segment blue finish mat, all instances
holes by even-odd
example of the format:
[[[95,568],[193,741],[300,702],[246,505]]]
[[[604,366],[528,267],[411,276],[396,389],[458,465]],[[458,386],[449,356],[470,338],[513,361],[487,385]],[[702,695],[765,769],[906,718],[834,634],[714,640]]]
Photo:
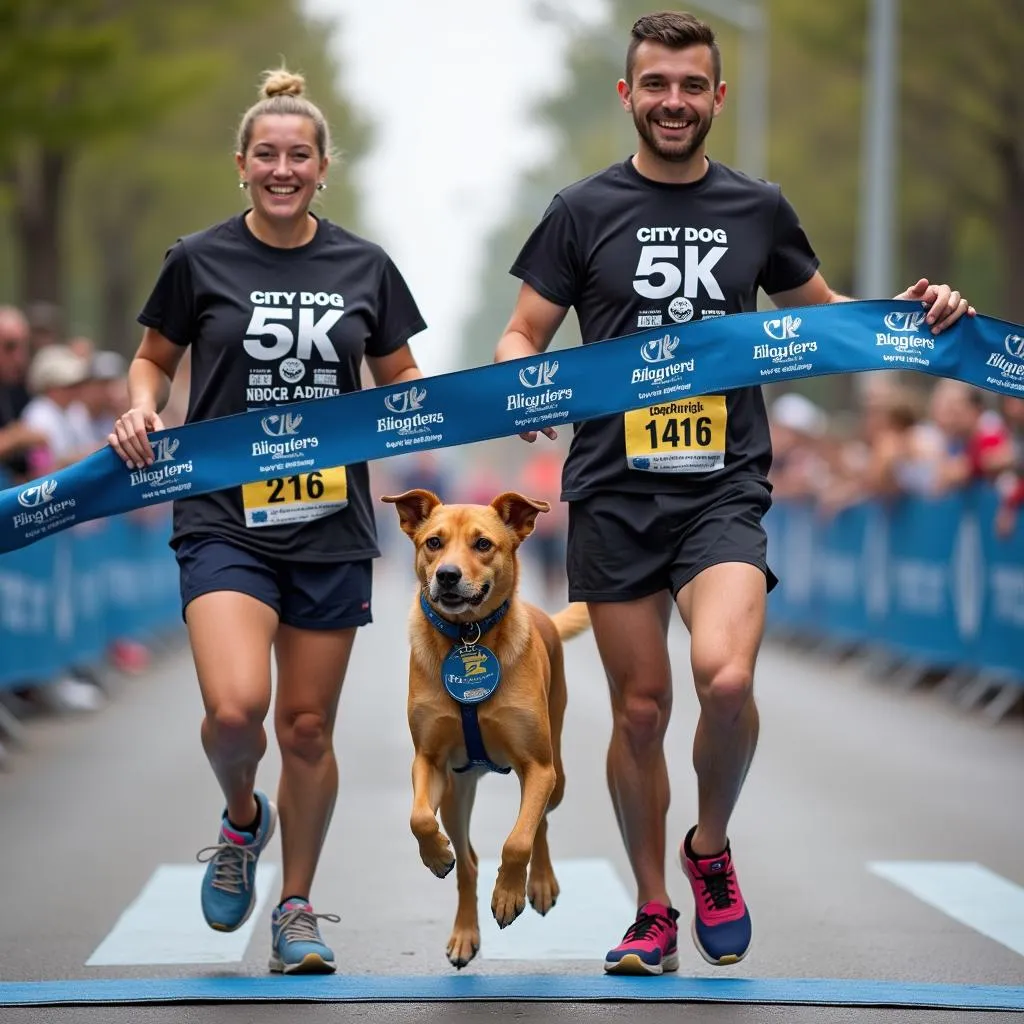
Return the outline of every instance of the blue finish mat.
[[[482,1001],[621,1002],[684,1002],[893,1007],[1024,1011],[1024,987],[884,982],[865,980],[798,979],[720,979],[673,977],[627,978],[544,975],[391,976],[387,975],[338,976],[208,977],[177,979],[106,979],[18,982],[0,982],[0,1007],[40,1006],[270,1002],[297,1003]]]

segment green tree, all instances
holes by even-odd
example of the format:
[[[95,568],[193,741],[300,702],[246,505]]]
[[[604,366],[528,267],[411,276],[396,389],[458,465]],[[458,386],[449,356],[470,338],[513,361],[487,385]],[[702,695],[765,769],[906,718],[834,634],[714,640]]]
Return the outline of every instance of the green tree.
[[[132,130],[206,85],[216,72],[215,56],[195,41],[203,39],[214,9],[195,0],[156,10],[135,0],[66,0],[60,5],[27,4],[14,0],[0,0],[0,179],[11,189],[14,229],[22,259],[21,302],[40,300],[61,301],[64,284],[62,228],[68,178],[81,154],[93,143]],[[226,0],[216,7],[216,17],[240,16],[244,8],[240,0]]]
[[[1024,42],[1024,0],[978,0],[967,9],[956,0],[901,0],[899,34],[899,109],[897,114],[898,210],[898,269],[904,283],[921,275],[955,282],[986,312],[1020,321],[1024,316],[1024,295],[1016,284],[1024,273],[1024,108],[1014,60]],[[855,240],[861,197],[859,192],[868,4],[863,0],[834,5],[808,5],[799,0],[772,0],[774,49],[772,86],[774,137],[772,173],[779,181],[799,183],[800,210],[822,254],[831,279],[845,291],[854,288]],[[818,184],[809,178],[808,167],[820,176]]]
[[[1024,0],[974,0],[968,7],[953,0],[903,0],[901,46],[903,127],[900,153],[905,169],[901,187],[904,254],[918,265],[937,265],[942,276],[957,280],[983,311],[1024,323],[1024,111],[1019,65],[1024,39]],[[927,28],[928,45],[920,45],[923,27]]]

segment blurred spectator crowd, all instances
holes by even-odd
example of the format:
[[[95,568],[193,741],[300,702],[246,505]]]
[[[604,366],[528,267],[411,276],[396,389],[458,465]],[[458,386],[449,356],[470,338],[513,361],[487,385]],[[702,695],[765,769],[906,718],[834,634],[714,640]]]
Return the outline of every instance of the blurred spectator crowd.
[[[127,408],[127,360],[117,352],[106,350],[87,337],[62,337],[58,327],[58,311],[44,304],[25,312],[13,306],[0,306],[0,488],[11,487],[66,467],[106,445],[116,417]],[[102,681],[93,671],[71,667],[62,678],[15,691],[0,691],[0,698],[16,716],[27,707],[54,710],[95,710],[107,702]],[[113,668],[130,673],[142,672],[150,663],[150,650],[135,641],[124,640],[113,642],[107,656]],[[181,422],[181,409],[171,408],[170,423]]]
[[[119,353],[97,349],[91,339],[80,337],[61,343],[48,333],[34,333],[26,316],[15,307],[0,307],[0,483],[7,487],[63,468],[104,445],[117,415],[126,408],[126,361]]]
[[[977,482],[986,482],[995,487],[1000,502],[993,529],[1003,538],[1013,533],[1024,496],[1024,398],[996,396],[959,381],[944,379],[931,383],[917,375],[880,371],[859,377],[859,406],[849,422],[830,413],[803,395],[792,391],[774,399],[769,408],[774,454],[772,477],[775,497],[812,500],[826,517],[861,501],[894,499],[902,495],[937,498]]]

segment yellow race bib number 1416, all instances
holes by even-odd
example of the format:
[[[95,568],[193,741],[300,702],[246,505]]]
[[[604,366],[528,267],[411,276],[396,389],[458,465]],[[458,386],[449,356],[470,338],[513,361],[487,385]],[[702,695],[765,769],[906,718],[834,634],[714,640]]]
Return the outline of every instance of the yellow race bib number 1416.
[[[242,495],[246,526],[255,527],[306,522],[327,516],[345,507],[348,503],[346,467],[340,466],[312,472],[252,482],[242,486]]]
[[[629,468],[642,471],[679,473],[712,471],[724,467],[727,419],[726,398],[722,394],[663,403],[629,411],[624,417],[626,457]]]

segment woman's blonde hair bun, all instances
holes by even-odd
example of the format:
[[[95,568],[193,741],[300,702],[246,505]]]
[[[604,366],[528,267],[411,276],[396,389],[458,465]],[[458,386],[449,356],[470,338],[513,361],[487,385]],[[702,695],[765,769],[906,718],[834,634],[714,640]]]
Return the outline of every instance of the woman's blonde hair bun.
[[[305,80],[303,76],[283,69],[278,69],[265,72],[263,84],[261,90],[261,96],[268,99],[278,96],[290,96],[297,97],[303,95],[305,88]]]

